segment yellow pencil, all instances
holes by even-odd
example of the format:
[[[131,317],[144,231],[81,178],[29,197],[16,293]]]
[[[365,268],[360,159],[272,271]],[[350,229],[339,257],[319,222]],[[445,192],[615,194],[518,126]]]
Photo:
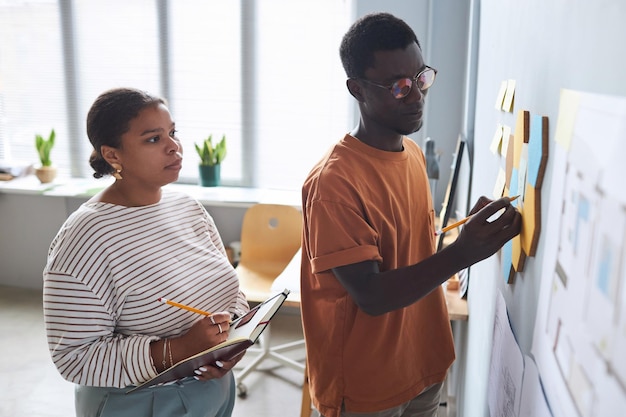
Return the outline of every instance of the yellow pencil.
[[[172,306],[176,307],[193,312],[199,314],[203,315],[210,316],[213,314],[209,312],[208,312],[198,309],[182,304],[163,298],[159,298],[158,301],[160,301]]]
[[[438,236],[449,231],[462,225],[466,223],[472,216],[469,216],[459,221],[445,227],[435,232],[435,236]],[[521,196],[519,195],[513,197],[509,197],[509,201],[512,202]]]

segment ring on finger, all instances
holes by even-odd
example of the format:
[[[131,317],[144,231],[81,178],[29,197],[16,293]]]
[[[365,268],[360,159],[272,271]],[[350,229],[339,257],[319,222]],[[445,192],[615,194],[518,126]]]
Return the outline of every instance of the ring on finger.
[[[222,325],[218,323],[217,325],[219,329],[219,334],[223,333],[222,327],[220,326]]]
[[[214,319],[213,316],[209,316],[210,319],[213,325],[214,324],[215,325],[216,324]]]

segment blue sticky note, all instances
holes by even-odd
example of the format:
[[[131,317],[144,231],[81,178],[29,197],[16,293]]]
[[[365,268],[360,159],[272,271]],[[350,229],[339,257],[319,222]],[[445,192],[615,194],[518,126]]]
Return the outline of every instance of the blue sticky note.
[[[502,275],[506,283],[508,283],[512,267],[512,260],[513,244],[510,239],[501,249],[501,254],[502,256],[501,261],[502,271]]]
[[[535,190],[537,188],[537,184],[543,152],[543,125],[542,116],[538,115],[531,115],[530,126],[528,149],[527,181]]]
[[[510,196],[514,196],[520,194],[519,190],[518,189],[518,181],[519,171],[517,168],[513,168],[511,172],[511,176],[509,188],[509,194]]]

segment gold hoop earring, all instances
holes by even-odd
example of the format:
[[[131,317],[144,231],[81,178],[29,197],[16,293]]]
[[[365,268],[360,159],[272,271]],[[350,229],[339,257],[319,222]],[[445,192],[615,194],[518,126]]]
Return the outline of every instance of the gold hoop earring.
[[[122,180],[123,178],[121,175],[122,169],[121,165],[117,164],[113,164],[115,165],[112,165],[115,170],[111,175],[117,180]]]

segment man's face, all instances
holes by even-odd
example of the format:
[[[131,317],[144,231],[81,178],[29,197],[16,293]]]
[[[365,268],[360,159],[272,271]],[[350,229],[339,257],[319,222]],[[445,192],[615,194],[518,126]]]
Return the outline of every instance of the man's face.
[[[394,82],[406,78],[414,79],[426,67],[420,50],[416,43],[412,43],[404,50],[400,49],[375,52],[375,65],[371,68],[367,69],[365,73],[365,81],[360,81],[364,91],[364,100],[361,104],[361,112],[363,117],[385,129],[393,131],[398,134],[407,135],[417,131],[423,126],[423,114],[426,91],[421,91],[414,82],[410,91],[405,97],[397,99],[390,90],[379,86],[391,86]]]

